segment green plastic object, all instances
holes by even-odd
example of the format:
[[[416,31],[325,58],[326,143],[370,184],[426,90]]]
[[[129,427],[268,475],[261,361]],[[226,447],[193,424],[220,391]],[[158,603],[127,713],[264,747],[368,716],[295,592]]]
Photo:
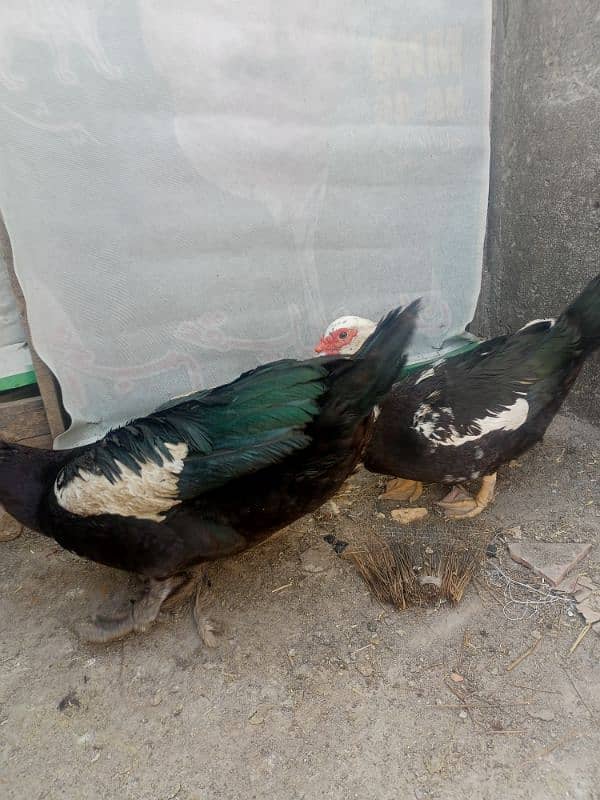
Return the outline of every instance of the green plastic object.
[[[0,378],[0,392],[23,387],[35,384],[37,381],[35,373],[33,370],[29,370],[29,371],[13,375]]]

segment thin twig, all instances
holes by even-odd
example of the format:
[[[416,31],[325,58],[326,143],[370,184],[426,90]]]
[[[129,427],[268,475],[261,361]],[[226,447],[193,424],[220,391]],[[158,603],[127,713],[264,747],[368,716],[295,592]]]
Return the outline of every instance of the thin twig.
[[[374,647],[374,643],[370,643],[356,650],[354,650],[352,654],[355,654],[365,650],[369,648]]]
[[[430,708],[449,709],[462,709],[466,708],[473,709],[485,709],[520,706],[527,706],[532,704],[531,701],[515,701],[517,702],[501,703],[496,703],[488,702],[490,703],[470,704],[464,702],[460,704],[439,704],[431,705]]]
[[[525,760],[521,762],[524,765],[530,763],[551,753],[566,742],[580,738],[580,734],[576,733],[576,729],[572,729],[567,734],[552,745],[547,747]]]
[[[511,683],[507,685],[512,687],[530,691],[536,693],[545,693],[558,694],[562,694],[560,691],[554,690],[541,689],[536,687],[531,687],[523,685]]]
[[[458,699],[462,703],[461,708],[464,709],[469,716],[473,724],[481,727],[480,723],[476,721],[471,711],[471,708],[466,701],[464,696],[453,685],[447,681],[444,681],[444,683],[447,687]]]
[[[466,628],[463,633],[458,655],[456,669],[458,673],[462,673],[462,667],[464,656],[466,644],[468,640],[468,628]]]
[[[539,646],[541,642],[543,637],[538,638],[533,645],[507,666],[506,671],[510,672],[518,666],[528,657],[534,653]]]
[[[581,694],[572,677],[565,667],[561,667],[569,680],[574,690],[581,702],[584,707],[587,711],[590,716],[590,718],[594,718],[595,714],[588,705]]]
[[[488,729],[484,733],[499,735],[497,734],[503,735],[501,734],[508,735],[523,735],[529,732],[525,730],[511,729],[504,729],[500,730]]]
[[[286,584],[278,587],[270,591],[273,593],[276,593],[281,591],[292,586],[293,586],[293,582],[290,582]]]
[[[433,669],[441,666],[445,666],[445,662],[443,661],[439,661],[441,662],[436,662],[432,664],[426,665],[421,666],[421,670],[424,671]]]
[[[569,655],[571,655],[580,644],[591,629],[593,623],[587,623],[584,627],[580,632],[573,644],[569,650]]]

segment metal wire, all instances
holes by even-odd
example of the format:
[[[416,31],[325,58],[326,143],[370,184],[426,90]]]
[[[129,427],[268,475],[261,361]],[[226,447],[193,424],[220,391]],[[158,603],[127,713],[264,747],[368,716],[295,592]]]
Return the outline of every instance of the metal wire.
[[[572,610],[576,607],[573,598],[553,593],[553,589],[543,590],[531,585],[514,579],[497,564],[490,564],[486,573],[488,578],[493,581],[495,585],[503,588],[503,595],[506,602],[502,609],[504,615],[508,620],[517,621],[534,618],[541,613],[542,608],[560,603],[566,604]],[[513,587],[517,588],[522,592],[538,596],[534,599],[523,597],[517,597],[513,592]],[[517,608],[521,608],[521,613],[515,616]]]

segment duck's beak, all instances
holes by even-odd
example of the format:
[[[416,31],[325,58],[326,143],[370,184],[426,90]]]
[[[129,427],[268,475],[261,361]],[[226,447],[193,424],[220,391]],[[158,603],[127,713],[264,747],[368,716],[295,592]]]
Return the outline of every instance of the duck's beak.
[[[332,336],[323,336],[317,345],[314,349],[315,352],[319,354],[324,353],[328,353],[332,352],[331,346],[332,346]]]

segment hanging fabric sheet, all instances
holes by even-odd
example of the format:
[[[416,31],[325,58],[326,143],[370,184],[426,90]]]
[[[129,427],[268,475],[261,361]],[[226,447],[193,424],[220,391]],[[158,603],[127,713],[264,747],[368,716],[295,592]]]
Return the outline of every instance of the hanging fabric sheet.
[[[411,358],[430,358],[471,320],[479,290],[488,187],[491,2],[487,0],[410,0],[369,4],[356,0],[265,0],[255,3],[182,0],[48,0],[32,10],[21,0],[4,0],[0,30],[0,107],[1,113],[0,204],[26,300],[34,345],[57,376],[73,426],[56,442],[59,448],[98,438],[110,426],[151,409],[171,396],[226,381],[258,363],[284,356],[308,356],[326,325],[344,312],[373,317],[420,294],[425,301]]]

